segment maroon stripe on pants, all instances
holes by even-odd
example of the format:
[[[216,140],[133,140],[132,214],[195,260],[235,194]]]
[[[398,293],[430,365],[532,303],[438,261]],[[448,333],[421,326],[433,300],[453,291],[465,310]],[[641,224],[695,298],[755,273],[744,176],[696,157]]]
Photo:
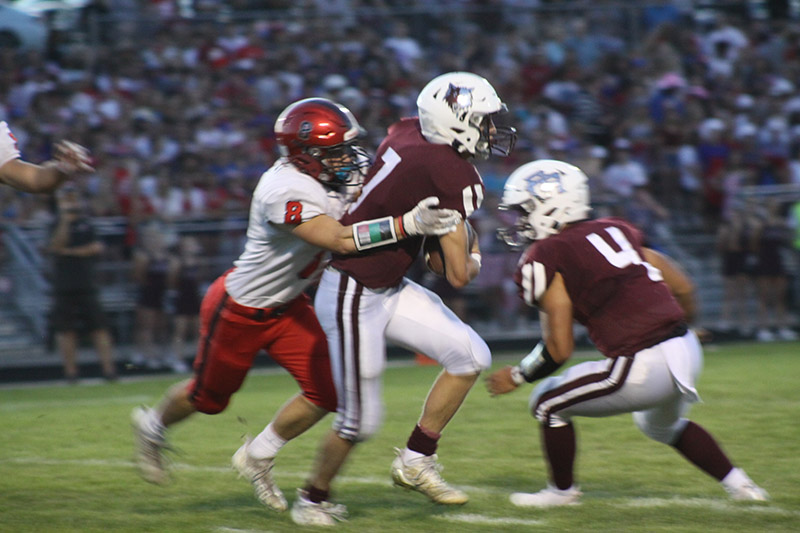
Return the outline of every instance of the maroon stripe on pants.
[[[587,375],[574,380],[565,382],[560,386],[544,393],[539,399],[534,411],[540,420],[544,419],[544,425],[551,425],[551,415],[579,403],[616,393],[624,384],[630,371],[633,361],[633,357],[617,357],[612,359],[612,363],[606,371]],[[594,389],[581,394],[558,401],[558,397],[585,386],[594,383],[599,383],[610,378],[613,374],[618,364],[624,365],[618,381],[609,383],[607,387],[599,389]],[[546,412],[539,414],[540,406],[545,403],[550,403]]]
[[[360,298],[363,292],[363,285],[357,282],[353,297],[351,308],[351,316],[352,354],[347,354],[345,350],[346,342],[344,319],[344,309],[349,277],[345,274],[340,273],[340,279],[337,306],[337,324],[340,334],[340,358],[344,381],[342,385],[344,391],[341,396],[343,411],[345,415],[342,420],[343,424],[340,431],[348,435],[357,436],[360,428],[360,414],[361,398],[359,354],[359,310]],[[355,373],[356,405],[348,405],[347,383],[348,355],[353,356],[350,367]],[[347,425],[351,422],[355,425]]]

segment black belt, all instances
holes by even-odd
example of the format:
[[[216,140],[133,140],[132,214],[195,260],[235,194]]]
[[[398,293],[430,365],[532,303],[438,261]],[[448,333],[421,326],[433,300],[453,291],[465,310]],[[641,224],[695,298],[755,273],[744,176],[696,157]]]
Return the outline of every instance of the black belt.
[[[227,309],[235,314],[257,321],[264,321],[276,318],[281,316],[289,309],[291,302],[282,305],[277,307],[267,308],[248,308],[233,301],[233,299],[226,295],[227,299],[226,306]]]
[[[281,306],[273,308],[260,308],[255,310],[250,318],[257,321],[262,321],[278,317],[284,314],[288,309],[290,305],[286,304]]]

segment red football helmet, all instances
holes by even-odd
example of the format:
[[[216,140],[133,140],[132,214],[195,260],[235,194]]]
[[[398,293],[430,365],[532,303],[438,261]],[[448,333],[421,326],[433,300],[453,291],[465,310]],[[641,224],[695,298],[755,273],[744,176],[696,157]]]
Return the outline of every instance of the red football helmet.
[[[360,186],[366,173],[369,162],[366,152],[358,143],[358,139],[365,133],[354,116],[346,107],[324,98],[308,98],[291,104],[280,115],[275,124],[275,133],[281,154],[300,170],[318,180],[327,186],[337,189],[344,186]]]

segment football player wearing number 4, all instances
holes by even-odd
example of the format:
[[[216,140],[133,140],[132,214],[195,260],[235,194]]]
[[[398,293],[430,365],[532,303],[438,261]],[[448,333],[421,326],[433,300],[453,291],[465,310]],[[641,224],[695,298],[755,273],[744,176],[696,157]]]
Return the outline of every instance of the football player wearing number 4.
[[[372,250],[371,243],[359,241],[355,244],[368,253],[350,256],[335,254],[330,267],[323,273],[315,300],[315,308],[328,338],[338,398],[337,416],[333,428],[322,443],[313,472],[292,508],[292,518],[297,524],[330,526],[343,517],[344,506],[329,502],[331,483],[356,443],[368,439],[383,421],[382,376],[386,362],[386,341],[428,355],[445,367],[429,391],[419,422],[390,467],[394,484],[421,492],[439,504],[464,504],[468,495],[446,483],[440,475],[435,452],[441,432],[459,408],[481,371],[491,366],[491,354],[485,342],[444,305],[437,295],[404,277],[421,250],[422,238],[414,238]],[[491,151],[508,155],[515,137],[513,129],[495,127],[492,116],[506,109],[490,84],[478,75],[458,72],[441,75],[426,85],[417,99],[419,118],[404,119],[392,125],[379,148],[361,197],[351,206],[341,221],[348,223],[385,214],[399,214],[428,195],[436,195],[444,207],[458,210],[465,219],[480,206],[484,192],[482,180],[470,159],[488,157]],[[469,250],[465,223],[456,231],[440,237],[446,268],[446,279],[454,286],[463,287],[479,273],[480,257],[476,242]]]
[[[253,484],[258,500],[274,510],[285,511],[287,502],[271,476],[274,457],[287,441],[301,434],[337,406],[331,374],[326,339],[304,290],[316,281],[326,262],[326,250],[344,254],[358,251],[353,239],[371,246],[384,246],[411,236],[424,234],[439,235],[455,229],[462,217],[455,210],[435,209],[436,198],[426,198],[401,216],[379,218],[343,226],[337,221],[361,189],[368,159],[358,143],[363,131],[349,110],[327,99],[303,99],[287,107],[276,121],[275,132],[282,156],[259,180],[252,197],[245,249],[234,266],[211,285],[202,301],[200,315],[200,338],[192,379],[172,386],[156,409],[137,408],[132,415],[137,451],[137,464],[143,479],[160,485],[169,479],[163,456],[166,429],[198,411],[214,415],[226,409],[232,395],[240,388],[258,352],[263,349],[295,378],[302,392],[289,400],[262,433],[247,442],[233,455],[233,466]]]
[[[693,464],[717,480],[734,500],[766,501],[769,496],[740,469],[735,467],[707,430],[685,418],[692,403],[699,400],[694,384],[702,368],[702,350],[695,333],[686,326],[695,313],[694,286],[676,263],[643,245],[641,233],[620,218],[590,219],[588,180],[582,170],[561,161],[541,160],[523,165],[510,175],[505,185],[501,207],[519,212],[516,226],[503,230],[500,235],[512,246],[536,241],[523,254],[514,278],[527,305],[539,307],[544,339],[517,366],[501,368],[487,378],[487,387],[492,396],[508,393],[525,383],[544,379],[534,388],[528,404],[532,414],[541,424],[544,450],[550,473],[548,487],[536,493],[512,493],[511,502],[517,506],[546,507],[576,504],[581,494],[573,476],[576,441],[572,420],[576,416],[602,417],[631,412],[638,428],[649,438],[673,447]],[[548,378],[573,354],[573,318],[586,327],[593,342],[606,359],[574,365],[560,375]]]

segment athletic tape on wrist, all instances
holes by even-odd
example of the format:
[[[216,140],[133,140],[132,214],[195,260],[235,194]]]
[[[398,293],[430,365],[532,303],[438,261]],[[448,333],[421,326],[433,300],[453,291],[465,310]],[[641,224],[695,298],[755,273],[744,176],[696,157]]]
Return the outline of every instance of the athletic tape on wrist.
[[[526,382],[525,378],[520,367],[519,366],[515,366],[511,368],[511,378],[515,385],[519,386]]]
[[[552,358],[548,351],[545,343],[540,341],[536,346],[519,364],[520,371],[525,380],[529,383],[548,376],[560,367],[563,363],[556,363]]]
[[[385,217],[383,218],[370,220],[357,223],[353,225],[353,238],[356,248],[360,251],[397,242],[397,236],[395,230],[393,217]]]

